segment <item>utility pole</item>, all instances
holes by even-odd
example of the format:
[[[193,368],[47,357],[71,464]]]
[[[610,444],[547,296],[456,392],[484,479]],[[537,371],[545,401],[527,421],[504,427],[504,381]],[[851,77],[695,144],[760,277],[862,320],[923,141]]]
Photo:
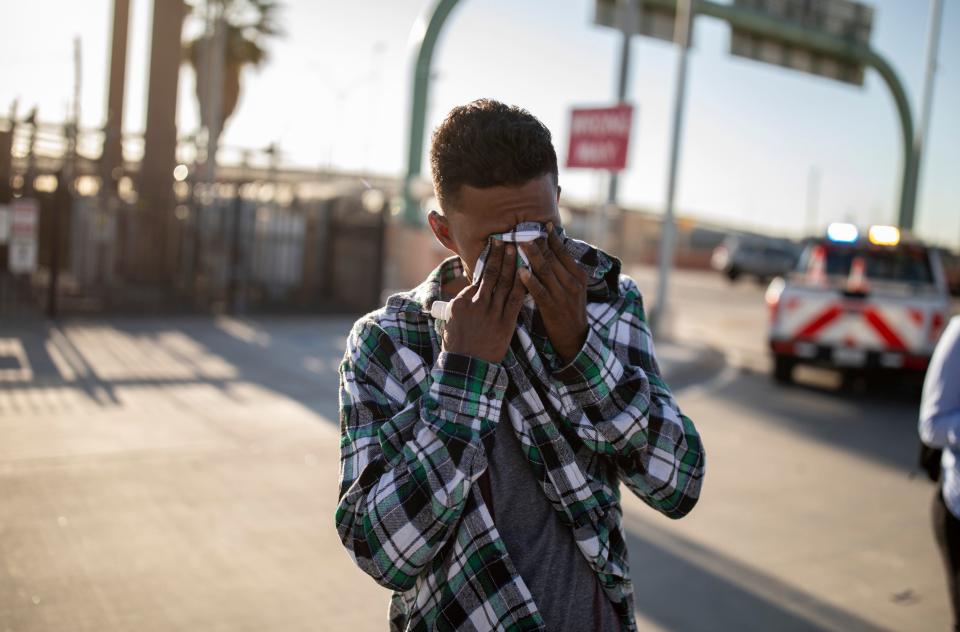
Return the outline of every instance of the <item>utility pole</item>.
[[[619,63],[617,92],[616,96],[618,104],[625,104],[630,70],[631,50],[633,35],[641,33],[641,0],[619,0],[623,14],[620,22],[622,26],[622,39]],[[595,238],[607,248],[613,251],[620,251],[623,245],[619,237],[621,232],[610,229],[611,221],[622,217],[622,211],[617,214],[618,204],[619,172],[609,171],[609,185],[605,203],[601,205],[595,221]]]
[[[46,312],[48,317],[55,318],[58,314],[58,287],[61,249],[60,228],[63,221],[63,216],[71,212],[76,174],[77,146],[81,113],[82,75],[82,52],[80,36],[75,36],[73,43],[74,85],[73,100],[70,117],[65,123],[65,133],[67,140],[67,149],[58,176],[58,187],[54,196],[50,238],[50,275],[47,288],[47,301]]]
[[[74,36],[74,84],[73,107],[72,118],[77,129],[79,129],[81,114],[82,73],[82,49],[80,36]]]
[[[672,266],[675,235],[674,211],[680,143],[681,139],[684,107],[689,43],[694,14],[692,0],[678,0],[677,5],[674,39],[679,48],[676,76],[669,170],[666,206],[662,226],[659,259],[658,287],[655,306],[651,314],[651,328],[655,333],[659,332],[667,311],[669,273]]]
[[[10,201],[12,194],[11,180],[12,176],[12,156],[13,142],[16,134],[17,120],[18,100],[14,100],[11,105],[9,114],[10,128],[6,131],[0,131],[0,203],[4,204]]]
[[[122,145],[122,125],[124,101],[125,76],[128,38],[129,10],[129,0],[114,0],[114,7],[107,102],[107,112],[104,133],[104,142],[101,157],[101,188],[115,193],[119,173],[115,171],[123,164]]]
[[[628,85],[632,38],[635,33],[641,33],[640,29],[642,17],[642,9],[640,5],[640,0],[621,0],[621,6],[625,12],[625,19],[620,23],[623,25],[621,51],[619,63],[619,68],[617,94],[617,101],[621,104],[625,102]],[[607,199],[607,205],[612,206],[617,204],[619,179],[617,172],[610,172],[609,189]]]
[[[819,201],[820,179],[820,172],[817,166],[813,165],[809,168],[807,179],[806,201],[807,223],[806,229],[808,236],[813,236],[818,232],[819,226]]]
[[[29,124],[31,128],[30,134],[28,138],[27,159],[26,171],[22,188],[23,195],[30,198],[34,193],[34,182],[36,175],[36,151],[35,151],[38,132],[39,117],[38,114],[38,106],[34,105],[24,122]]]
[[[915,131],[913,142],[915,176],[914,185],[919,191],[919,172],[929,128],[937,63],[942,14],[942,0],[931,0],[927,43],[925,58],[925,71],[922,100],[920,106],[920,119]],[[914,202],[908,228],[912,228],[916,210],[916,202]]]

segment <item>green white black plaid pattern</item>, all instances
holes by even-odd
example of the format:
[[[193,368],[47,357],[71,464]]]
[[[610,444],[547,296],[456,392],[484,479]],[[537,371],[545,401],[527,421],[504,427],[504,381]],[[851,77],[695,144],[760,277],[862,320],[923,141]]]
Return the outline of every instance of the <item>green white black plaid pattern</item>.
[[[537,311],[524,306],[508,354],[500,365],[440,350],[440,323],[424,313],[440,295],[441,284],[464,273],[458,258],[446,259],[418,289],[389,297],[386,306],[359,319],[349,335],[340,373],[341,471],[336,524],[343,543],[360,568],[394,592],[389,615],[392,630],[542,630],[545,626],[527,587],[514,568],[475,481],[487,469],[486,455],[503,407],[546,496],[572,534],[627,630],[635,630],[627,551],[621,525],[619,480],[654,509],[676,519],[688,513],[697,501],[704,472],[704,452],[694,424],[681,411],[659,372],[638,289],[631,278],[619,274],[620,262],[585,243],[565,237],[564,246],[590,274],[587,311],[590,329],[582,350],[570,364],[560,368]]]

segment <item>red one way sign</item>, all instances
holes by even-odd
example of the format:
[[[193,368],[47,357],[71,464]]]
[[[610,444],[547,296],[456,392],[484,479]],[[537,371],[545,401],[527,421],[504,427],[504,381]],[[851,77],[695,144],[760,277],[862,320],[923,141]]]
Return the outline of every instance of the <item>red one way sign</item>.
[[[627,104],[620,104],[614,107],[600,108],[581,108],[573,109],[571,115],[570,140],[566,164],[566,168],[589,168],[616,171],[625,169],[634,106]]]

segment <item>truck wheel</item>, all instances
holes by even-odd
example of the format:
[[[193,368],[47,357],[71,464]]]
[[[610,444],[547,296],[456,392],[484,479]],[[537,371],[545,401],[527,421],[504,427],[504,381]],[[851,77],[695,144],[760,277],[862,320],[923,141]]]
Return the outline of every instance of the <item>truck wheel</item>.
[[[774,356],[774,364],[773,377],[776,382],[782,384],[790,384],[793,380],[793,373],[796,363],[794,359],[784,355],[778,354]]]

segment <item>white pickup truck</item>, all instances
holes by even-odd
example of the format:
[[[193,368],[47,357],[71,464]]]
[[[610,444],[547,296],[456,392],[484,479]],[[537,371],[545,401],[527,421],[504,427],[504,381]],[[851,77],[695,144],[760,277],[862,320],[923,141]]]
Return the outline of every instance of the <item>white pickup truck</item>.
[[[864,236],[853,224],[831,224],[826,238],[809,240],[794,271],[785,278],[777,278],[769,285],[765,297],[771,312],[769,343],[774,362],[774,378],[782,383],[792,381],[794,366],[802,363],[833,367],[845,371],[875,370],[924,372],[938,338],[949,316],[950,303],[945,276],[937,251],[917,241],[902,239],[898,228],[887,226],[873,226]]]

